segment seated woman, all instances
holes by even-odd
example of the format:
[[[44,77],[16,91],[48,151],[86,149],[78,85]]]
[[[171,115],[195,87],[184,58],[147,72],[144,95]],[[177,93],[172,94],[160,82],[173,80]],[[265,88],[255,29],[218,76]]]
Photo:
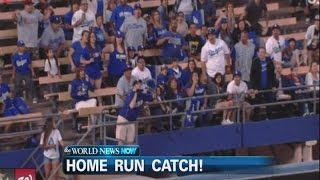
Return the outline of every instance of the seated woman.
[[[293,38],[292,38],[288,40],[288,45],[284,50],[282,54],[282,62],[283,62],[282,66],[285,68],[293,68],[295,66],[300,66],[299,57],[299,51],[296,46],[296,40]]]
[[[183,88],[182,75],[182,69],[180,65],[179,67],[178,59],[174,58],[172,60],[171,67],[168,72],[169,78],[170,78],[174,77],[177,81],[178,85],[178,88]]]
[[[70,93],[75,105],[75,109],[78,110],[81,108],[96,107],[97,105],[97,100],[94,98],[90,98],[89,95],[89,91],[94,91],[94,87],[89,81],[85,73],[85,71],[83,68],[79,68],[77,69],[76,70],[76,77],[71,83],[71,91]],[[92,123],[94,126],[95,122],[95,117],[92,115],[91,115],[88,121],[88,125],[89,127]],[[90,121],[91,118],[91,123]]]
[[[162,85],[167,85],[167,83],[169,79],[168,70],[168,66],[164,65],[162,65],[160,69],[160,73],[157,78],[157,85],[164,84]]]
[[[184,112],[186,107],[185,102],[185,100],[182,100],[180,99],[185,97],[185,93],[178,88],[178,84],[177,80],[173,77],[171,77],[168,81],[168,88],[166,89],[165,96],[165,100],[177,100],[173,102],[172,103],[171,113],[173,114],[179,112]],[[176,129],[181,126],[181,122],[180,120],[181,116],[173,116],[173,129]],[[170,108],[170,104],[168,102],[169,106]]]
[[[191,77],[192,72],[197,71],[195,72],[200,72],[197,70],[199,70],[196,65],[196,63],[194,59],[189,59],[188,64],[188,66],[184,69],[182,71],[182,75],[181,75],[183,87],[184,87],[189,83],[192,76]]]
[[[207,98],[201,97],[203,98],[197,98],[197,96],[202,96],[206,95],[206,86],[200,82],[200,80],[198,72],[194,71],[193,71],[191,75],[191,82],[186,85],[186,92],[189,97],[193,97],[191,100],[189,109],[190,112],[199,111],[207,108]],[[201,113],[199,114],[194,114],[194,118],[193,119],[195,122],[196,127],[200,127],[203,124],[205,113]]]

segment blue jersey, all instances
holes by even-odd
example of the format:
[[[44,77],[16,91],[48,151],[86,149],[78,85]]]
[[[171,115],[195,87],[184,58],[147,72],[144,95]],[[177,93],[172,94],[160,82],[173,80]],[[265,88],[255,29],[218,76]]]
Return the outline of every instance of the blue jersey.
[[[157,78],[157,85],[161,84],[165,84],[166,85],[169,79],[169,75],[164,75],[161,73],[160,73]]]
[[[104,13],[103,12],[105,8],[104,9],[104,4],[105,6],[104,0],[97,0],[97,10],[96,14],[100,16],[103,16]]]
[[[76,103],[80,101],[85,101],[89,99],[89,90],[92,91],[94,91],[94,88],[91,83],[86,80],[80,79],[76,79],[71,82],[71,96],[75,101]]]
[[[173,77],[177,80],[178,86],[179,89],[183,88],[182,73],[182,69],[179,65],[178,68],[178,69],[169,68],[168,74],[170,79],[172,77]]]
[[[147,35],[147,40],[146,38],[147,46],[148,48],[152,48],[156,47],[157,39],[157,37],[155,29],[152,29],[154,30],[148,32]]]
[[[112,12],[112,14],[110,20],[115,25],[116,31],[120,31],[120,27],[121,27],[126,17],[133,15],[133,8],[131,6],[127,5],[124,6],[120,5],[119,4]]]
[[[65,14],[64,19],[64,24],[67,24],[71,26],[72,22],[72,18],[74,13],[72,12],[74,11],[69,11],[69,12]],[[64,27],[64,31],[66,39],[72,39],[73,35],[73,29],[65,29]]]
[[[187,84],[190,83],[192,74],[191,70],[188,68],[182,70],[182,75],[181,76],[183,85],[185,88]]]
[[[1,83],[0,86],[0,101],[5,101],[7,99],[8,95],[9,92],[10,94],[10,89],[7,83]]]
[[[161,53],[161,56],[168,58],[176,58],[180,60],[183,60],[185,57],[185,53],[183,50],[183,46],[187,45],[186,44],[185,38],[180,34],[178,33],[173,33],[169,31],[167,31],[164,35],[160,37],[161,39],[167,37],[171,37],[171,39],[167,40],[163,45]]]
[[[204,84],[200,83],[198,83],[195,88],[194,95],[193,93],[193,98],[191,100],[191,104],[190,109],[191,111],[195,111],[200,110],[204,103],[204,98],[199,98],[196,96],[204,96],[206,93],[206,86]],[[186,86],[186,90],[187,89],[191,88],[192,84],[190,83],[189,82]]]
[[[12,57],[12,63],[13,65],[16,69],[16,73],[18,73],[22,75],[26,75],[30,73],[31,71],[29,65],[31,65],[31,57],[29,52],[25,51],[21,56],[19,53],[15,53]]]
[[[108,67],[108,74],[115,77],[121,77],[123,74],[124,69],[127,67],[126,58],[126,54],[124,53],[120,53],[116,50],[114,50],[110,55]]]
[[[154,31],[155,29],[157,39],[163,36],[163,34],[164,36],[167,31],[167,29],[163,27],[157,27],[159,28],[154,28]]]
[[[93,50],[89,49],[89,51],[85,51],[83,55],[84,59],[89,60],[91,59],[89,58],[94,58],[94,62],[86,65],[85,67],[86,73],[89,77],[91,79],[95,79],[93,80],[100,79],[102,75],[101,74],[101,70],[100,72],[101,66],[101,56],[100,56],[102,49],[101,50],[100,46],[96,46]]]
[[[105,47],[106,39],[105,40],[105,35],[101,28],[99,27],[94,27],[94,32],[96,36],[96,44],[103,48]]]
[[[130,106],[129,105],[133,98],[135,94],[135,92],[131,91],[128,95],[126,99],[124,104],[125,104],[122,108],[119,113],[119,115],[123,117],[129,121],[135,121],[138,117],[142,109],[142,106],[145,101],[147,101],[151,102],[153,99],[151,94],[139,93],[137,96],[136,102],[136,106],[134,108],[130,108]]]
[[[72,56],[73,62],[76,67],[79,67],[80,65],[80,60],[82,57],[84,53],[88,53],[89,51],[87,47],[87,46],[83,48],[81,45],[80,41],[77,41],[72,44],[72,48],[74,49],[74,52]]]

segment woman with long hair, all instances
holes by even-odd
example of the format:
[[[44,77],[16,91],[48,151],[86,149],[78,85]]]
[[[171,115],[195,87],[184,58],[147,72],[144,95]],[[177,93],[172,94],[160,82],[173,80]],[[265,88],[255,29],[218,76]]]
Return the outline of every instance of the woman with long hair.
[[[161,21],[161,19],[160,14],[158,10],[155,10],[151,12],[151,19],[150,21],[153,25],[153,27],[156,32],[157,38],[158,38],[165,34],[166,30],[167,31],[165,27]]]
[[[96,44],[96,35],[94,32],[90,32],[89,37],[88,50],[89,48],[89,54],[85,54],[82,56],[86,58],[86,61],[90,61],[91,63],[85,65],[86,74],[88,75],[89,79],[91,84],[95,86],[96,90],[97,89],[101,88],[102,78],[101,70],[102,58],[102,50],[100,46]]]
[[[215,24],[215,28],[218,29],[220,27],[222,19],[226,19],[227,21],[227,26],[230,31],[234,31],[232,30],[234,29],[236,24],[236,20],[234,11],[234,7],[233,3],[229,2],[227,3],[226,3],[225,7],[222,11],[220,15]]]
[[[188,62],[188,66],[182,70],[182,75],[181,75],[183,86],[185,86],[189,83],[192,76],[191,77],[192,72],[197,71],[197,73],[199,69],[197,67],[196,61],[193,59],[189,59]]]
[[[228,24],[228,20],[226,18],[222,18],[221,20],[221,24],[220,25],[218,29],[217,27],[217,36],[220,40],[221,39],[228,45],[229,49],[232,49],[233,45],[233,40],[231,32],[232,32],[229,27]]]
[[[186,85],[186,92],[189,97],[193,97],[190,101],[190,107],[188,108],[191,112],[196,111],[197,111],[208,108],[207,107],[207,98],[201,97],[203,98],[199,98],[196,96],[203,96],[207,94],[206,91],[206,86],[200,82],[200,76],[198,72],[197,71],[193,71],[191,75],[190,81],[191,82]],[[204,118],[205,113],[201,113],[194,115],[198,118],[194,119],[196,123],[196,127],[200,127],[202,125]]]
[[[68,57],[71,67],[71,71],[74,72],[75,72],[75,69],[80,67],[81,66],[85,65],[81,63],[81,58],[83,54],[85,51],[89,51],[87,47],[87,46],[89,39],[89,31],[83,31],[81,35],[81,37],[80,41],[75,41],[69,49]],[[85,61],[82,62],[86,63]]]
[[[184,38],[187,34],[189,29],[188,26],[188,25],[185,19],[185,16],[183,12],[179,12],[177,15],[177,24],[178,24],[177,28],[177,32],[181,34]]]
[[[52,171],[56,170],[59,165],[60,159],[59,161],[60,155],[59,150],[59,146],[64,147],[64,143],[61,136],[60,131],[56,129],[54,121],[52,118],[48,118],[45,123],[43,131],[41,135],[40,141],[40,145],[44,150],[44,160],[45,178],[48,179],[51,175]],[[58,179],[58,175],[57,172],[54,176],[54,179]]]
[[[110,53],[109,61],[108,66],[108,76],[109,82],[111,86],[116,86],[118,81],[123,74],[124,69],[127,67],[128,62],[124,44],[124,35],[122,32],[118,31],[116,33],[116,39],[113,46],[109,46],[106,50],[106,53]]]

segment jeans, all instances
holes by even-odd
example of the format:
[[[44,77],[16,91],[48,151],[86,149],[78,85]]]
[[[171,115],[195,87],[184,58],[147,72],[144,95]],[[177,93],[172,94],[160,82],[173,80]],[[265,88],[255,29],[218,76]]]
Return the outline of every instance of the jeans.
[[[18,96],[23,97],[23,91],[22,87],[26,88],[27,92],[29,97],[36,98],[36,89],[34,88],[34,84],[32,79],[32,75],[31,73],[24,75],[22,75],[18,73],[16,73],[16,76],[14,82],[15,92],[15,96]],[[23,81],[25,81],[25,85],[23,85]]]
[[[257,95],[254,101],[254,104],[262,104],[274,102],[274,94],[271,92],[264,92],[266,93],[261,93]],[[260,114],[260,107],[256,107],[255,109],[254,107],[254,115],[253,119],[255,120],[259,120],[260,118],[258,114]],[[267,116],[268,119],[272,119],[272,106],[266,106]]]

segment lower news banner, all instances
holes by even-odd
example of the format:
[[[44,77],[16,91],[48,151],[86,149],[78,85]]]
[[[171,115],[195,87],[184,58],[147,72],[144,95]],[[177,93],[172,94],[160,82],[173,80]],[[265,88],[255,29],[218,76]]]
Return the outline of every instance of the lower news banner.
[[[184,173],[188,174],[193,173],[211,172],[216,171],[245,169],[263,167],[268,166],[273,164],[273,158],[264,156],[193,156],[195,157],[187,156],[139,156],[140,150],[138,146],[69,146],[64,149],[65,153],[63,164],[63,170],[65,174],[108,174],[131,173]]]

